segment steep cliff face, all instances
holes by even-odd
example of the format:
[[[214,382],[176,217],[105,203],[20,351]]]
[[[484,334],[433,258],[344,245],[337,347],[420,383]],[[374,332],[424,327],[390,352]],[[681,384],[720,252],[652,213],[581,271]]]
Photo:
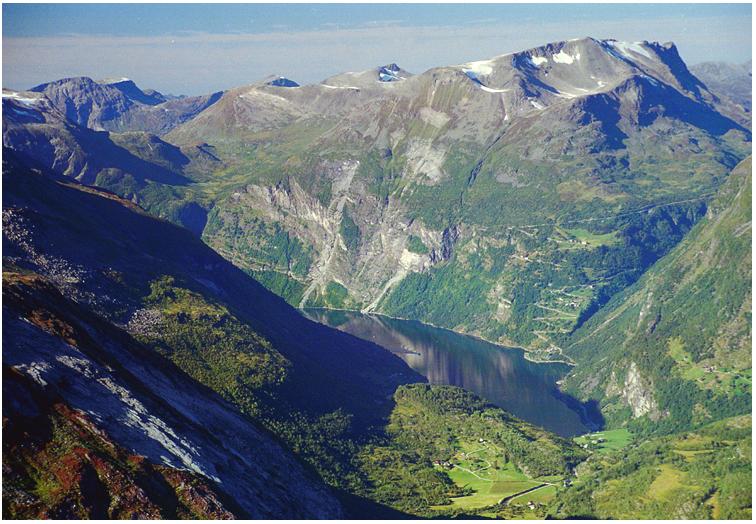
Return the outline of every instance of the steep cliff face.
[[[656,421],[661,417],[655,400],[653,396],[653,385],[647,383],[641,375],[635,362],[631,362],[626,374],[624,385],[621,392],[621,395],[632,411],[634,417],[640,417],[648,414],[650,419]]]
[[[611,422],[620,424],[626,418],[623,409],[647,429],[668,430],[702,423],[749,410],[751,386],[750,325],[751,303],[751,158],[736,167],[711,203],[706,216],[677,247],[659,261],[635,284],[611,300],[608,305],[573,334],[566,352],[580,363],[566,380],[566,387],[582,396],[600,399]]]
[[[365,182],[359,175],[360,162],[322,162],[316,168],[320,177],[330,183],[327,198],[309,193],[296,178],[271,186],[249,185],[234,192],[228,204],[212,210],[203,238],[206,242],[239,266],[250,270],[264,283],[271,285],[275,277],[283,275],[298,282],[289,293],[282,293],[290,302],[298,306],[319,305],[374,310],[387,291],[410,272],[421,272],[450,257],[453,241],[448,231],[436,231],[423,227],[422,222],[407,220],[405,207],[397,200],[381,201],[369,192]],[[348,295],[340,300],[329,292],[335,284],[348,290]],[[420,247],[409,244],[412,237],[420,241]],[[285,240],[274,238],[285,234]]]

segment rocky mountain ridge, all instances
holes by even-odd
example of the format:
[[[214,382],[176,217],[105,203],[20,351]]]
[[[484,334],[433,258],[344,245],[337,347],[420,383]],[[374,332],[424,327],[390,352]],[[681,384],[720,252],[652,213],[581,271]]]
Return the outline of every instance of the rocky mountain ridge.
[[[161,134],[192,118],[211,105],[220,98],[221,92],[195,97],[168,97],[154,90],[143,91],[129,78],[107,79],[99,82],[87,77],[74,77],[59,80],[32,87],[29,91],[44,94],[50,101],[69,121],[97,131],[141,131]]]

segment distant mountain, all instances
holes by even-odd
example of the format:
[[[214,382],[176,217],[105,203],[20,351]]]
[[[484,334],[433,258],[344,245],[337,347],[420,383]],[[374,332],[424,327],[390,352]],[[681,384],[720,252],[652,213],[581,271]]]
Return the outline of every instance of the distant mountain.
[[[126,78],[116,79],[108,79],[98,82],[86,77],[76,77],[64,79],[35,86],[30,91],[44,94],[52,103],[69,121],[96,130],[125,131],[143,131],[161,134],[188,120],[218,100],[220,93],[196,97],[167,97],[155,91],[144,92],[132,81]]]
[[[139,88],[133,81],[127,78],[118,78],[114,79],[104,79],[96,82],[101,85],[113,87],[119,90],[125,96],[131,100],[148,105],[155,105],[166,101],[168,99],[160,93],[154,90],[144,91]]]
[[[611,424],[621,424],[630,419],[635,430],[660,432],[688,428],[727,416],[749,412],[751,408],[751,255],[752,244],[751,213],[752,163],[750,157],[735,168],[710,204],[706,216],[679,245],[650,268],[637,283],[620,293],[572,335],[565,352],[580,363],[564,383],[567,388],[581,397],[599,400]]]
[[[146,133],[135,133],[118,135],[92,129],[78,124],[69,118],[44,94],[35,92],[20,93],[4,90],[3,95],[3,136],[4,146],[60,175],[68,176],[89,184],[98,182],[104,186],[128,179],[130,184],[140,188],[145,186],[147,180],[160,181],[167,184],[180,185],[187,181],[181,173],[182,167],[190,161],[178,148]]]
[[[691,66],[691,71],[706,84],[709,89],[719,95],[730,99],[744,108],[750,113],[752,109],[752,61],[750,60],[742,64],[735,64],[723,62],[705,62]]]

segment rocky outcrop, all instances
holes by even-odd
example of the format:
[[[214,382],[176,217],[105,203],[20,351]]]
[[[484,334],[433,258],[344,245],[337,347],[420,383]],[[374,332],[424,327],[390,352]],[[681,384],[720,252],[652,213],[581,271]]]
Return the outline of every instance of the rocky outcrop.
[[[631,409],[634,417],[637,418],[646,415],[653,420],[659,420],[661,416],[658,406],[654,398],[652,386],[642,377],[635,362],[631,362],[627,370],[623,388],[620,395]]]

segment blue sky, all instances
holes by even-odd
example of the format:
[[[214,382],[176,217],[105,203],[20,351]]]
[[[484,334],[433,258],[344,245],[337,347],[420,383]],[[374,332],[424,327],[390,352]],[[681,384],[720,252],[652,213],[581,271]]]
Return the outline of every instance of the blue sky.
[[[367,69],[393,61],[412,71],[421,72],[433,66],[459,63],[532,47],[553,41],[586,36],[627,40],[675,41],[688,64],[711,60],[742,62],[751,58],[751,4],[622,4],[612,5],[548,4],[416,5],[225,4],[100,5],[94,4],[3,4],[3,82],[6,87],[24,88],[59,77],[82,75],[94,77],[129,76],[141,86],[174,93],[197,94],[250,83],[273,73],[288,76],[302,83],[316,82],[339,72]]]

